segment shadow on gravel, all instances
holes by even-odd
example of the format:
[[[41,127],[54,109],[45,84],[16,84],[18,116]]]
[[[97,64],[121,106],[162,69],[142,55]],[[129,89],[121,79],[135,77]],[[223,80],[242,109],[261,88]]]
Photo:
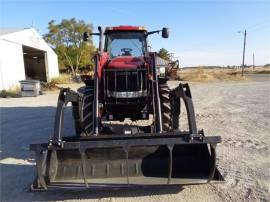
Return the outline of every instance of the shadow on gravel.
[[[1,159],[9,157],[16,158],[28,158],[30,153],[29,150],[29,145],[33,143],[38,143],[47,142],[50,136],[53,132],[54,122],[56,107],[0,107],[0,122],[1,144],[1,151],[0,153]],[[68,135],[72,135],[75,133],[73,120],[72,119],[71,107],[67,107],[65,111],[64,125],[63,134]]]
[[[56,107],[0,107],[1,150],[0,153],[1,181],[0,201],[33,201],[64,200],[95,199],[115,197],[129,197],[155,195],[172,194],[176,194],[182,190],[182,188],[178,186],[147,188],[129,188],[118,190],[91,190],[82,192],[82,191],[36,192],[30,192],[30,186],[35,178],[36,172],[33,160],[33,155],[29,150],[29,144],[47,142],[53,130],[54,118]],[[74,127],[72,117],[71,108],[69,107],[65,111],[64,128],[64,134],[69,135],[74,134]]]
[[[165,187],[157,187],[129,188],[124,188],[116,190],[106,189],[98,190],[80,191],[74,192],[76,191],[69,191],[69,193],[65,192],[58,192],[54,197],[52,196],[48,196],[52,198],[49,200],[72,200],[87,199],[91,199],[114,198],[118,198],[139,197],[156,195],[177,194],[184,189],[183,188],[179,186],[171,185],[173,186]],[[37,193],[37,192],[33,194],[41,194],[52,195],[50,194],[54,192],[41,193]]]
[[[1,184],[1,201],[55,201],[70,200],[95,199],[109,198],[114,197],[114,198],[127,197],[136,197],[154,195],[177,194],[183,190],[180,186],[158,187],[152,188],[148,187],[138,188],[127,188],[111,190],[107,188],[89,190],[81,191],[74,191],[70,190],[66,191],[59,190],[61,191],[34,192],[31,192],[30,189],[31,184],[34,178],[34,166],[16,165],[5,165],[1,164],[1,172],[5,175],[1,176],[2,180]]]
[[[1,137],[0,160],[0,184],[1,188],[0,193],[0,201],[31,201],[31,193],[26,193],[34,179],[35,172],[33,164],[33,155],[29,150],[29,145],[32,143],[38,143],[47,142],[53,130],[54,118],[56,107],[0,107],[0,131]],[[74,134],[74,129],[70,107],[69,106],[66,111],[65,126],[64,134]],[[38,200],[38,198],[33,198],[33,200]]]

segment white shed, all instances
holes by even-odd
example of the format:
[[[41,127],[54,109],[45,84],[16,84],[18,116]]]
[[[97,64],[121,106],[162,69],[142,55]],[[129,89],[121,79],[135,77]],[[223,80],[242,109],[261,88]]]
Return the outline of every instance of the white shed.
[[[59,74],[58,63],[58,59],[56,54],[53,50],[44,40],[40,34],[33,28],[28,29],[0,29],[0,90],[7,89],[14,87],[18,85],[20,80],[31,79],[43,81],[50,81],[52,77],[57,77]]]

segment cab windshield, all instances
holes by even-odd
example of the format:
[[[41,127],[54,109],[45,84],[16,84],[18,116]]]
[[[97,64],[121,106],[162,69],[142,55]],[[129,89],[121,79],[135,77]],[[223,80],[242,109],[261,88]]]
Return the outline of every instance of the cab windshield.
[[[118,32],[114,32],[116,33],[111,33],[107,35],[107,39],[106,50],[109,54],[111,58],[122,56],[131,56],[136,57],[143,56],[145,51],[146,46],[144,33],[140,32],[123,32],[125,33]]]

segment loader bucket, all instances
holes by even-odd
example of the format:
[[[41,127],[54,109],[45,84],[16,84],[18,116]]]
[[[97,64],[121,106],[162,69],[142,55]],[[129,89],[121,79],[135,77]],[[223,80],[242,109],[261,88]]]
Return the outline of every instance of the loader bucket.
[[[182,134],[144,134],[136,136],[128,136],[124,135],[120,136],[99,137],[95,137],[87,139],[73,140],[66,139],[63,143],[61,147],[53,146],[46,144],[36,144],[30,146],[31,150],[35,151],[36,155],[38,176],[32,187],[33,190],[50,189],[81,189],[95,187],[123,187],[153,185],[165,185],[174,184],[178,185],[197,184],[223,180],[216,167],[216,162],[215,145],[220,141],[220,137],[213,136],[204,138],[203,140],[189,140]]]

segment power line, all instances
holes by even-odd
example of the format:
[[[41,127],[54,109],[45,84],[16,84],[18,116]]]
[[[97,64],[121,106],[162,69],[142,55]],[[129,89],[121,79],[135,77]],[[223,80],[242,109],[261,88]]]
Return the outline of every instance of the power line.
[[[249,30],[249,32],[253,33],[257,31],[261,31],[260,30],[269,28],[270,30],[270,26],[268,27],[259,27]]]
[[[262,23],[258,23],[254,25],[246,27],[246,29],[251,30],[255,28],[260,27],[260,26],[270,24],[270,21],[265,21]]]

